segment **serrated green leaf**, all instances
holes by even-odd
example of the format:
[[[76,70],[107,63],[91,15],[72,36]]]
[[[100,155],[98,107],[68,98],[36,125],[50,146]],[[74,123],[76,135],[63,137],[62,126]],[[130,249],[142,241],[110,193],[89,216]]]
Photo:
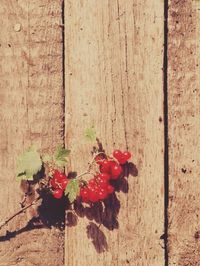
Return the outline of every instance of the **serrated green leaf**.
[[[68,161],[67,160],[68,155],[69,157],[70,151],[71,150],[66,149],[61,146],[59,146],[56,150],[54,155],[54,159],[55,163],[58,167],[64,167]]]
[[[52,156],[48,154],[44,154],[46,155],[42,156],[42,159],[44,163],[46,163],[52,161]]]
[[[67,195],[69,199],[70,203],[73,203],[75,199],[76,199],[78,195],[80,190],[79,185],[79,181],[76,179],[71,179],[68,184],[65,190],[65,195]]]
[[[42,161],[38,152],[32,147],[28,148],[23,154],[19,156],[17,163],[17,176],[19,180],[19,177],[22,181],[24,179],[29,180],[33,180],[33,176],[35,175],[41,170],[42,166]],[[25,177],[26,175],[26,179]]]
[[[94,128],[95,127],[90,127],[92,128],[87,128],[85,131],[85,136],[87,140],[91,141],[95,141],[96,139],[96,132]]]

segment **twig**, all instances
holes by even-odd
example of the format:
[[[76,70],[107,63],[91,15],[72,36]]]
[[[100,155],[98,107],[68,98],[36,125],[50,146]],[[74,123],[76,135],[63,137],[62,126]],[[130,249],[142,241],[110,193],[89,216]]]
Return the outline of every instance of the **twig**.
[[[17,216],[29,208],[37,203],[41,198],[40,196],[38,197],[28,205],[24,207],[11,216],[3,222],[1,223],[0,224],[0,229],[4,226],[8,224],[8,222],[9,222]]]
[[[94,155],[92,161],[87,164],[89,165],[87,170],[84,172],[80,174],[75,178],[77,179],[81,179],[82,176],[90,174],[93,175],[91,172],[91,169],[95,161],[96,157],[102,154],[106,155],[105,154],[104,152],[100,152]]]

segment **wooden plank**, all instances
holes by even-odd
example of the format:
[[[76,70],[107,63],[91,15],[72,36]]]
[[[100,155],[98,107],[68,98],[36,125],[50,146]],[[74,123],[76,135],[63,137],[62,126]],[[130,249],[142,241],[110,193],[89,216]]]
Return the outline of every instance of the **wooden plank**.
[[[159,266],[164,265],[164,257],[163,244],[160,238],[164,230],[164,159],[163,150],[164,146],[163,113],[163,83],[162,76],[163,54],[163,26],[164,20],[163,15],[164,5],[163,1],[145,0],[140,1],[126,0],[111,1],[107,0],[98,1],[84,0],[66,0],[65,5],[65,47],[66,63],[65,67],[66,91],[66,145],[72,149],[72,159],[70,169],[80,172],[86,168],[91,148],[91,144],[86,143],[83,134],[85,128],[94,125],[101,140],[109,154],[113,148],[129,149],[134,155],[133,160],[138,169],[138,176],[128,178],[129,189],[128,193],[117,193],[120,203],[120,210],[116,217],[120,227],[110,231],[102,225],[99,230],[95,225],[95,220],[90,221],[85,217],[79,218],[76,226],[66,228],[65,249],[65,265],[69,266],[74,265],[148,265]],[[88,239],[87,235],[92,235],[93,239]],[[114,201],[112,207],[116,212]],[[118,227],[116,220],[114,226]]]
[[[169,191],[169,265],[199,265],[200,247],[199,237],[200,223],[199,214],[200,216],[200,209],[199,205],[200,199],[200,193],[199,189],[200,185],[199,177],[200,173],[199,167],[200,159],[199,153],[200,141],[200,136],[199,132],[200,126],[200,92],[199,88],[200,78],[199,74],[200,70],[200,12],[200,1],[185,1],[170,1],[169,6],[169,45],[168,49],[169,63],[168,77],[169,125],[169,183],[170,181]]]
[[[60,26],[62,19],[61,13],[62,9],[60,0],[55,1],[45,0],[22,1],[2,0],[0,6],[0,22],[1,26],[0,43],[0,163],[0,185],[1,189],[0,200],[1,211],[0,214],[0,220],[4,219],[15,211],[20,208],[20,202],[22,193],[19,188],[19,184],[15,180],[15,162],[18,155],[32,143],[36,144],[43,151],[48,151],[53,148],[59,143],[63,143],[63,128],[62,124],[63,116],[63,97],[62,74],[62,29]],[[0,265],[3,266],[21,265],[19,266],[44,265],[60,266],[63,265],[63,233],[54,229],[38,229],[32,225],[27,226],[27,221],[31,218],[30,214],[23,214],[9,224],[5,230],[1,230],[0,235]],[[7,229],[10,233],[5,236]],[[43,217],[47,223],[49,221]]]

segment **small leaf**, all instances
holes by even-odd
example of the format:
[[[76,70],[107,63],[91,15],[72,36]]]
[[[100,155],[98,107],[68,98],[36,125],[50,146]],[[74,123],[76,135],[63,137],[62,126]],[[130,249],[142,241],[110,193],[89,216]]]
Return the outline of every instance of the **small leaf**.
[[[52,161],[52,156],[48,154],[45,154],[42,158],[43,162],[46,163]]]
[[[75,199],[76,199],[78,195],[80,190],[79,185],[79,181],[76,179],[71,179],[68,184],[65,190],[65,195],[67,195],[69,199],[70,203],[73,203]]]
[[[58,167],[64,167],[68,161],[67,160],[68,155],[69,157],[70,151],[71,150],[66,149],[61,146],[59,146],[56,150],[54,155],[54,159],[55,163]]]
[[[29,175],[31,176],[26,176],[28,175],[21,173],[23,174],[19,174],[16,178],[17,182],[18,181],[26,180],[33,181],[33,176]]]
[[[90,127],[92,128],[87,128],[85,131],[85,136],[87,140],[91,141],[95,141],[96,139],[96,132],[94,128],[95,127]]]
[[[17,162],[17,178],[20,179],[20,178],[22,179],[33,180],[33,176],[35,175],[41,170],[42,166],[42,161],[38,152],[32,147],[28,148],[23,154],[19,156],[19,158]],[[26,179],[25,177],[26,175]]]

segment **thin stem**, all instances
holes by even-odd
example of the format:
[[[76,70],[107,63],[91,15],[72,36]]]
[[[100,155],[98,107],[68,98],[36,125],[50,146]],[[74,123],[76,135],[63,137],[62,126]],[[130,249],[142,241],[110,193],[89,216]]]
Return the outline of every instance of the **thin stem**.
[[[104,152],[100,152],[96,154],[95,154],[92,160],[91,161],[90,163],[89,161],[89,165],[87,170],[76,177],[76,179],[80,179],[81,181],[81,177],[85,175],[89,175],[87,174],[94,175],[91,173],[91,169],[95,161],[96,157],[102,154],[106,155],[105,154]]]
[[[89,174],[89,173],[90,172],[86,171],[82,173],[75,178],[78,179],[79,179],[83,176]]]
[[[93,156],[93,158],[89,164],[89,166],[88,171],[89,171],[94,163],[97,156],[102,155],[107,155],[103,152],[99,152]]]
[[[29,208],[37,203],[41,198],[40,196],[34,200],[28,205],[24,207],[15,213],[3,222],[1,223],[0,224],[0,229],[17,216]]]

